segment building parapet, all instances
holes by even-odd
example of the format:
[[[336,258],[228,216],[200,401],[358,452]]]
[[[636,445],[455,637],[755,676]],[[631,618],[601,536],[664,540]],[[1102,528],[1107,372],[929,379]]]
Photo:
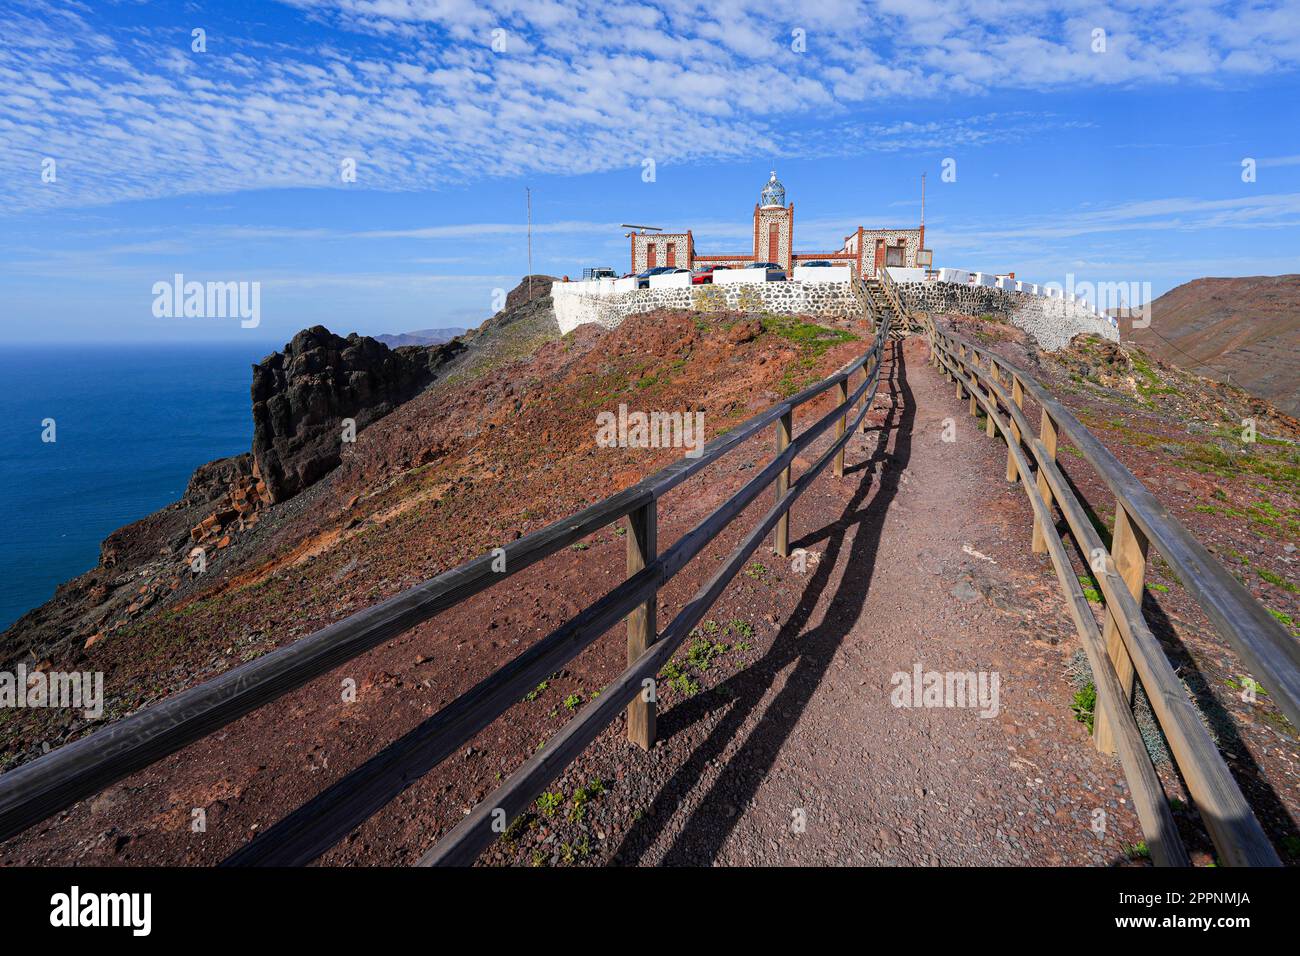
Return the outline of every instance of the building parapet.
[[[552,294],[555,312],[562,335],[582,324],[594,322],[608,328],[616,327],[629,315],[664,309],[687,309],[699,312],[728,311],[797,314],[829,318],[858,318],[866,307],[850,266],[839,267],[797,267],[804,275],[789,281],[762,281],[763,270],[752,270],[754,279],[733,279],[713,284],[690,285],[686,273],[661,278],[679,280],[674,283],[655,283],[653,277],[649,288],[637,289],[635,279],[553,283]],[[1089,333],[1118,342],[1118,329],[1110,316],[1098,315],[1090,304],[1061,296],[1036,295],[1033,284],[953,282],[915,276],[925,270],[891,269],[906,308],[917,311],[1000,316],[1029,333],[1046,350],[1065,348],[1076,334]]]

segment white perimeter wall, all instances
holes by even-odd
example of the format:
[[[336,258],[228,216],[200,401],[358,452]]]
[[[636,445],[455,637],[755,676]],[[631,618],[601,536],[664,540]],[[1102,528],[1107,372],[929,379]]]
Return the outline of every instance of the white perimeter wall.
[[[851,278],[851,266],[840,266],[820,267],[796,266],[793,271],[793,277],[795,281],[808,282],[849,282]]]
[[[725,285],[741,283],[762,283],[767,281],[765,269],[730,269],[713,272],[713,285]]]

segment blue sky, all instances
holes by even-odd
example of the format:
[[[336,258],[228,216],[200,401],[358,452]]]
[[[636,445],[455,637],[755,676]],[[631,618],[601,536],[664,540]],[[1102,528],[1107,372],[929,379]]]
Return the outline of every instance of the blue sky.
[[[1300,11],[1295,2],[1046,3],[949,0],[633,4],[579,0],[291,0],[287,2],[158,3],[0,0],[0,309],[6,341],[283,341],[308,323],[369,334],[481,322],[492,310],[493,289],[511,288],[525,271],[524,186],[533,188],[534,271],[575,275],[587,264],[628,268],[624,221],[694,230],[700,251],[743,251],[750,241],[752,207],[770,168],[776,169],[796,207],[796,249],[831,251],[852,228],[916,225],[921,172],[927,173],[927,239],[938,265],[1015,273],[1035,281],[1150,282],[1155,295],[1193,277],[1300,272]],[[154,317],[152,286],[180,272],[189,280],[260,282],[261,325],[245,330],[236,319]],[[342,182],[341,162],[356,160],[356,182]],[[943,160],[956,160],[956,182],[942,182]],[[1242,182],[1242,161],[1255,160],[1255,182]],[[206,50],[194,51],[193,29],[205,30]],[[645,158],[655,160],[654,182],[641,178]]]

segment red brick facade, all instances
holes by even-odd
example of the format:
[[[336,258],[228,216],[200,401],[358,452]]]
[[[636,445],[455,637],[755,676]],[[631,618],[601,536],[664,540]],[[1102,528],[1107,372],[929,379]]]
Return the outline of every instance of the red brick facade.
[[[794,204],[784,205],[755,205],[753,215],[753,240],[751,253],[700,255],[694,249],[692,232],[676,233],[653,233],[637,232],[631,234],[631,273],[636,273],[661,265],[693,269],[699,266],[721,265],[742,266],[761,261],[776,262],[789,272],[801,262],[828,260],[834,263],[852,265],[859,276],[870,276],[887,265],[916,266],[916,253],[924,245],[924,229],[867,230],[860,226],[846,238],[840,251],[820,253],[795,253],[793,237]]]

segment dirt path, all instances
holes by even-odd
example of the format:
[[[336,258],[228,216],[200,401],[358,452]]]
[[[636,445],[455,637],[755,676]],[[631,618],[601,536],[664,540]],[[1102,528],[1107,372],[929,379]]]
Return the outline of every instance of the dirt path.
[[[950,388],[925,362],[925,345],[914,339],[907,342],[878,401],[883,421],[850,445],[848,481],[825,480],[829,492],[795,508],[794,545],[823,554],[796,607],[758,661],[664,715],[663,734],[691,737],[688,755],[660,785],[652,806],[623,839],[617,859],[652,864],[1108,864],[1125,859],[1124,847],[1140,839],[1117,761],[1095,753],[1069,709],[1070,689],[1061,672],[1074,644],[1054,597],[1048,562],[1028,555],[1028,506],[1020,489],[1004,483],[1005,445],[985,437]],[[999,676],[998,713],[984,718],[978,708],[906,708],[891,706],[892,676],[919,666],[925,671],[982,672]],[[1090,827],[1097,808],[1106,811],[1107,832],[1100,837]],[[817,521],[837,496],[844,505],[830,524]],[[941,440],[947,418],[955,429],[955,442]]]
[[[485,854],[484,862],[530,864],[1112,864],[1140,837],[1116,760],[1096,754],[1072,714],[1064,665],[1075,646],[1046,558],[1028,554],[1029,510],[1021,490],[1004,483],[1005,449],[982,433],[925,359],[925,343],[892,348],[867,431],[850,441],[845,479],[824,473],[794,507],[792,545],[810,553],[806,569],[797,570],[764,548],[710,611],[706,642],[722,649],[699,667],[682,654],[683,682],[662,681],[658,744],[647,754],[628,746],[621,718],[552,786],[561,808],[540,808]],[[609,528],[200,741],[0,847],[2,864],[214,864],[408,731],[613,585],[624,573],[625,540]],[[322,858],[325,865],[410,864],[623,669],[626,651],[619,626],[455,755],[427,774]],[[771,454],[770,443],[755,440],[660,502],[660,547],[666,547],[745,483]],[[903,709],[890,706],[891,676],[922,670],[985,672],[999,677],[998,714],[984,719],[977,709]],[[664,626],[771,502],[765,494],[660,593],[659,623]],[[1095,810],[1107,814],[1103,837],[1090,830]],[[340,700],[340,680],[358,688],[354,703]],[[796,475],[819,453],[816,447],[795,463]],[[803,409],[798,428],[826,408]],[[206,829],[192,827],[196,809],[203,809]],[[948,417],[957,441],[940,440]]]

